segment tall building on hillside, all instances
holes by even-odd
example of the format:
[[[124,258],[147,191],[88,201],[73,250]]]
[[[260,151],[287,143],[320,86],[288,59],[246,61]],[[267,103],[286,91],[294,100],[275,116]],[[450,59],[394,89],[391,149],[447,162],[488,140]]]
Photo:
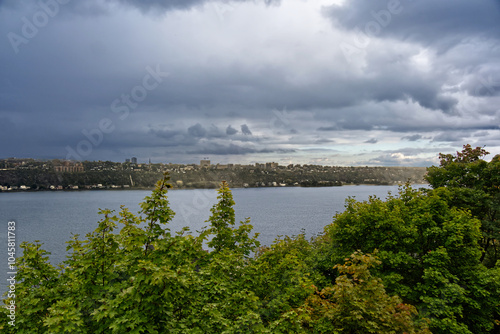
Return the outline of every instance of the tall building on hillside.
[[[200,160],[200,167],[209,167],[211,163],[210,160],[207,160],[203,159],[205,160]]]
[[[131,163],[133,164],[137,164],[137,158],[136,157],[132,157],[131,159]]]

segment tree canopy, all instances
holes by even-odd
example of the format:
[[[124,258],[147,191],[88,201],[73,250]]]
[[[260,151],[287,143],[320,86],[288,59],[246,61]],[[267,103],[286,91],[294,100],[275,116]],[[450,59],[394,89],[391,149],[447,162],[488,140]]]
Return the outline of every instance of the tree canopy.
[[[440,154],[440,166],[435,166],[428,168],[427,180],[433,188],[446,187],[450,192],[451,196],[450,205],[459,208],[469,209],[473,216],[480,220],[482,236],[480,242],[482,249],[482,262],[489,267],[493,267],[500,258],[500,245],[499,241],[500,233],[500,155],[495,156],[489,163],[482,159],[489,153],[481,147],[473,148],[469,145],[464,145],[463,150],[455,155],[447,154]]]
[[[421,315],[430,319],[432,333],[487,333],[493,329],[499,314],[500,268],[486,268],[481,262],[481,248],[479,242],[481,238],[480,222],[467,211],[450,206],[452,195],[448,189],[440,188],[430,192],[418,191],[407,186],[401,189],[397,197],[391,196],[385,201],[372,196],[367,202],[358,202],[352,199],[348,200],[346,210],[335,217],[334,223],[326,228],[326,243],[323,247],[329,255],[331,264],[341,263],[344,259],[357,250],[367,253],[377,252],[381,265],[374,270],[375,275],[381,278],[389,294],[400,296],[404,302],[416,306]]]

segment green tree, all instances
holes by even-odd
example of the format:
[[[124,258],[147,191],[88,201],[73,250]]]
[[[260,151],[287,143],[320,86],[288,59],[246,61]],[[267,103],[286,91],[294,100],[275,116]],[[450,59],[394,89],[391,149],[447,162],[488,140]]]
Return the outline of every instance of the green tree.
[[[174,214],[170,208],[166,195],[169,185],[166,176],[141,205],[140,215],[136,216],[123,207],[118,217],[108,210],[102,210],[103,218],[94,232],[87,234],[85,241],[74,236],[67,247],[71,254],[58,270],[48,263],[47,253],[37,244],[23,243],[24,255],[19,259],[16,291],[17,319],[15,328],[8,326],[5,307],[0,322],[2,333],[181,333],[265,332],[259,313],[258,299],[247,283],[251,277],[246,275],[248,264],[248,253],[252,252],[258,244],[256,238],[248,235],[252,228],[246,220],[237,230],[231,227],[234,223],[234,212],[228,216],[233,202],[225,200],[232,196],[227,186],[221,188],[221,201],[215,207],[210,222],[228,222],[214,226],[194,237],[187,228],[173,234],[167,226]],[[213,239],[218,249],[208,254],[202,246],[211,233],[215,233]]]
[[[251,262],[248,271],[252,278],[249,283],[259,298],[259,305],[260,315],[266,327],[270,329],[272,333],[291,333],[303,331],[300,313],[296,311],[314,291],[314,274],[309,265],[312,252],[311,244],[305,238],[303,234],[292,237],[277,238],[272,245],[259,248],[255,260]]]
[[[308,298],[305,305],[301,307],[300,311],[308,315],[306,324],[314,333],[406,333],[410,334],[421,333],[429,333],[426,319],[418,320],[416,307],[403,303],[399,296],[389,296],[386,292],[382,280],[372,275],[369,269],[382,263],[375,256],[355,251],[350,257],[346,258],[345,264],[335,266],[339,274],[333,286],[318,290]]]
[[[208,233],[213,234],[213,238],[208,242],[208,246],[213,248],[216,252],[220,252],[224,250],[229,251],[235,251],[242,252],[246,257],[260,244],[257,240],[258,234],[255,234],[253,238],[249,236],[252,228],[248,217],[245,221],[240,222],[240,226],[236,229],[232,227],[235,225],[235,213],[233,207],[235,203],[231,192],[226,182],[223,181],[218,191],[218,203],[211,208],[211,216],[208,221],[210,225]]]
[[[461,152],[457,152],[456,155],[448,154],[440,154],[440,166],[433,166],[428,169],[426,179],[434,189],[445,187],[449,189],[451,194],[451,204],[457,207],[470,210],[474,217],[478,218],[481,222],[482,237],[480,243],[483,251],[481,261],[491,269],[500,258],[500,243],[499,239],[500,231],[500,156],[495,156],[489,163],[481,159],[489,153],[480,147],[473,148],[467,144]]]
[[[365,253],[372,253],[378,248],[381,265],[375,270],[375,275],[381,277],[389,294],[400,295],[404,302],[417,306],[420,314],[430,319],[432,333],[487,333],[492,330],[499,313],[498,283],[493,280],[496,275],[495,269],[488,270],[480,263],[481,249],[478,242],[481,238],[479,221],[473,218],[467,211],[450,206],[449,202],[452,196],[447,189],[441,188],[428,193],[414,190],[408,186],[401,189],[398,197],[390,196],[386,201],[373,197],[366,202],[357,202],[352,199],[348,200],[345,212],[335,215],[334,223],[326,227],[328,238],[330,259],[333,265],[340,263],[354,251],[359,250]]]
[[[2,332],[27,334],[34,333],[45,333],[43,326],[44,319],[47,315],[48,308],[60,299],[57,291],[60,285],[60,280],[57,269],[49,263],[48,255],[51,254],[42,249],[38,240],[33,243],[29,243],[23,242],[20,246],[24,254],[17,262],[17,273],[16,280],[23,283],[16,283],[15,288],[15,298],[8,298],[4,300],[5,305],[9,305],[12,299],[15,303],[16,308],[15,319],[15,326],[7,323],[12,320],[7,317],[6,309],[3,306],[1,309],[4,314],[0,314],[0,326]]]

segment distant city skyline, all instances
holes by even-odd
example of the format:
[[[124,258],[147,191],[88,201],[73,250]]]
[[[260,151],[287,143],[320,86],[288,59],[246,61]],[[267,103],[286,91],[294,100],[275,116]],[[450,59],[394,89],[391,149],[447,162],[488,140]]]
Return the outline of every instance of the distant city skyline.
[[[463,145],[482,146],[494,156],[500,152],[500,2],[493,0],[475,2],[464,0],[392,0],[384,1],[362,0],[186,0],[28,1],[0,0],[0,83],[0,159],[12,156],[43,159],[106,160],[122,162],[135,156],[139,161],[198,162],[206,157],[223,164],[275,161],[280,164],[314,164],[334,166],[428,166],[438,164],[438,154],[459,152]]]

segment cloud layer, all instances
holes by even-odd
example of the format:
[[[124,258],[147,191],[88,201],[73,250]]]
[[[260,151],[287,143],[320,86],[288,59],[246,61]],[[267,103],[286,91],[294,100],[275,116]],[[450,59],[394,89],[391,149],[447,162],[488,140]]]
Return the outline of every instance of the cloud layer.
[[[4,66],[0,67],[0,140],[6,144],[0,150],[0,157],[108,159],[119,161],[134,155],[144,160],[191,163],[207,156],[218,162],[239,162],[322,163],[336,165],[428,165],[437,162],[437,152],[454,152],[466,143],[487,147],[493,154],[500,153],[500,22],[500,2],[491,0],[474,3],[462,0],[432,2],[428,0],[352,1],[176,0],[169,1],[91,0],[85,2],[49,0],[39,2],[0,0],[0,60]]]

